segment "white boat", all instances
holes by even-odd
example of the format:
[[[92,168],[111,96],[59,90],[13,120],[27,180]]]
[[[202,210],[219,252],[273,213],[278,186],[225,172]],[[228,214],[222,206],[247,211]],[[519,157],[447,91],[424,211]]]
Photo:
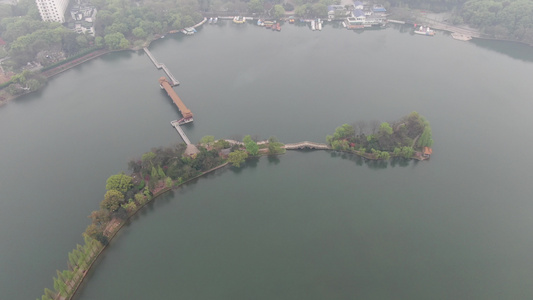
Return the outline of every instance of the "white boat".
[[[215,17],[213,20],[213,24],[216,24],[218,21],[218,17]]]
[[[322,22],[319,18],[317,21],[317,28],[320,32],[322,29]]]
[[[182,34],[183,33],[186,35],[192,35],[196,32],[197,32],[195,28],[191,27],[187,27],[189,28],[185,28],[182,30]]]
[[[421,26],[413,32],[417,33],[415,34],[419,34],[429,36],[434,36],[435,34],[435,32],[427,26]]]
[[[241,16],[236,16],[235,18],[234,16],[233,22],[238,24],[242,24],[246,22],[246,21],[245,17]]]
[[[213,22],[213,18],[211,16],[208,21],[208,24],[211,24]]]
[[[316,27],[315,20],[312,20],[311,23],[311,28],[314,32],[316,29]]]

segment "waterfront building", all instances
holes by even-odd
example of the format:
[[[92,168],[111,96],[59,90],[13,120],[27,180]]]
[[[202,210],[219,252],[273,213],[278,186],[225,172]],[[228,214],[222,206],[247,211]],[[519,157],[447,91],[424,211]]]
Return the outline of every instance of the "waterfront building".
[[[95,32],[94,23],[97,12],[97,10],[94,6],[86,4],[78,4],[73,6],[70,10],[70,14],[73,21],[69,21],[68,28],[76,32],[81,34],[86,32],[95,37]]]
[[[329,20],[338,19],[342,19],[349,15],[349,11],[347,10],[345,6],[341,5],[330,5],[327,7],[328,11],[328,18]]]
[[[43,21],[49,22],[53,22],[64,23],[65,21],[65,12],[69,4],[69,0],[36,0],[36,4],[40,14]]]

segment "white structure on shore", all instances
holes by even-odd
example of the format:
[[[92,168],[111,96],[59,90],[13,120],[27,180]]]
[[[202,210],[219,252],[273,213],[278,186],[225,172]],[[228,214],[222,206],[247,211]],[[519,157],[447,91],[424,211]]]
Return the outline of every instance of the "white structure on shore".
[[[65,23],[65,12],[69,4],[69,0],[35,0],[38,9],[40,14],[43,21]]]

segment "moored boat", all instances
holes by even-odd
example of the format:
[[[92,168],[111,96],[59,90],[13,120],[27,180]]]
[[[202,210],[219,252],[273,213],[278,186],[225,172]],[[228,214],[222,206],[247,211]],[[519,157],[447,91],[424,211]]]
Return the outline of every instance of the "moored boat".
[[[274,24],[274,22],[272,21],[264,21],[263,23],[266,29],[267,28],[271,28]]]
[[[421,26],[416,29],[415,29],[414,33],[429,36],[434,36],[435,34],[435,32],[427,26]]]
[[[189,28],[185,28],[182,30],[182,34],[183,33],[186,35],[192,35],[196,32],[197,32],[195,28],[191,27],[187,27]]]
[[[236,16],[235,18],[234,16],[233,22],[238,24],[242,24],[246,22],[246,19],[242,16]]]
[[[311,28],[314,32],[316,29],[316,22],[317,21],[313,20],[311,22]]]

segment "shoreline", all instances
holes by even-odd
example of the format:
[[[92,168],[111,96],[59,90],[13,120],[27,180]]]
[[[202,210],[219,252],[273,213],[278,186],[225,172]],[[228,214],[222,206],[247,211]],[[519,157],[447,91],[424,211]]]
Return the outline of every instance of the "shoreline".
[[[153,202],[159,197],[170,191],[176,190],[183,186],[183,185],[192,183],[192,181],[196,180],[217,170],[222,169],[230,165],[230,162],[224,162],[223,164],[216,166],[176,186],[172,187],[166,187],[156,192],[151,199],[131,213],[126,219],[122,220],[116,228],[114,228],[111,234],[108,238],[108,243],[99,250],[94,257],[90,258],[91,262],[86,269],[82,272],[82,276],[78,280],[72,292],[72,295],[66,298],[56,297],[56,299],[67,300],[71,300],[76,296],[77,292],[81,289],[83,284],[89,273],[93,268],[103,252],[109,247],[111,242],[117,235],[123,227],[131,222],[131,218],[138,214],[144,207]],[[371,161],[378,161],[382,160],[362,154],[358,151],[338,150],[332,149],[329,145],[327,149],[323,148],[312,148],[308,147],[298,148],[292,148],[286,149],[285,144],[281,147],[286,150],[286,151],[277,155],[281,155],[286,154],[287,150],[292,151],[301,151],[312,150],[333,151],[355,155],[364,159]],[[263,156],[269,156],[270,154],[260,150],[259,155],[248,158],[259,158]],[[412,157],[407,159],[413,159],[419,161],[429,160],[429,158],[412,156]],[[226,140],[234,143],[242,145],[242,142],[230,140]],[[268,141],[261,141],[257,144],[266,144]]]
[[[184,182],[177,186],[170,188],[165,188],[161,190],[154,194],[150,200],[143,205],[138,207],[130,216],[118,224],[120,225],[114,229],[112,233],[108,238],[108,243],[102,247],[98,253],[92,258],[91,257],[92,262],[83,273],[83,274],[73,291],[71,296],[63,299],[70,300],[74,298],[90,271],[98,260],[100,256],[109,246],[111,242],[124,226],[129,222],[131,218],[139,213],[139,211],[162,195],[168,192],[179,188],[185,184],[189,183],[194,180],[196,180],[212,172],[225,167],[230,163],[226,162],[222,164],[206,171]]]
[[[136,51],[140,50],[139,47],[131,47],[131,48],[115,50],[96,50],[79,59],[81,60],[69,65],[70,61],[53,69],[43,72],[44,73],[57,69],[59,70],[49,75],[43,74],[47,79],[51,78],[68,70],[91,60],[112,52],[131,51]],[[454,39],[461,41],[468,41],[474,39],[480,39],[489,40],[518,43],[526,46],[533,47],[533,45],[525,42],[503,38],[489,37],[485,36],[477,30],[477,34],[471,35],[455,31],[453,31],[450,25],[440,26],[433,24],[433,27],[437,30],[443,31],[451,34]],[[0,107],[17,98],[40,90],[43,88],[35,91],[30,91],[17,95],[10,95],[9,93],[0,91],[0,96],[4,92],[6,95],[3,100],[0,100]],[[158,35],[150,40],[146,41],[145,46],[149,47],[151,43],[159,39],[165,35]],[[196,28],[203,25],[208,20],[205,17],[201,22],[190,27]],[[453,33],[461,35],[460,39],[453,37]],[[166,33],[167,34],[177,33],[181,31],[178,31],[173,30]],[[94,53],[100,51],[100,53],[94,55]]]

